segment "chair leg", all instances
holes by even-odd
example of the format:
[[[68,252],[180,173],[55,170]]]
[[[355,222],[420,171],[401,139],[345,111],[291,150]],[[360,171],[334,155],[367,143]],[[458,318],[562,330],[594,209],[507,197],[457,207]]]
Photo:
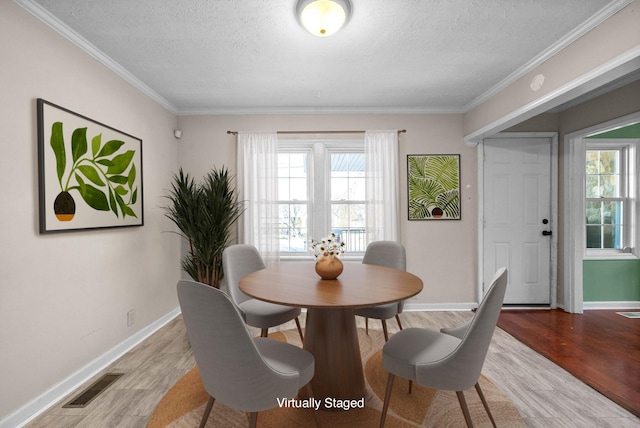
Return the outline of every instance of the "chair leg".
[[[268,337],[268,328],[262,328],[261,331],[261,337]]]
[[[213,406],[215,401],[214,397],[210,396],[206,406],[205,409],[199,428],[204,428]]]
[[[473,426],[468,408],[464,396],[463,391],[456,391],[457,396],[464,415],[466,423],[468,428],[472,428]]]
[[[381,320],[382,325],[383,329],[384,336],[385,338],[385,342],[387,342],[389,338],[388,336],[388,332],[387,327],[386,320]]]
[[[496,424],[484,395],[478,382],[477,384],[476,382],[475,387],[477,392],[488,415],[491,421],[494,428],[496,427]]]
[[[402,330],[403,329],[399,316],[399,314],[396,314],[395,317],[399,327],[399,330]]]
[[[298,316],[297,318],[296,316],[295,321],[301,340],[301,342],[304,342],[304,339],[303,334],[299,320]]]
[[[367,336],[368,334],[368,317],[365,317],[365,329]]]
[[[388,408],[392,390],[393,384],[395,378],[395,374],[389,373],[386,389],[383,407],[381,417],[380,424],[380,428],[384,427],[386,416]]]
[[[256,428],[258,415],[258,412],[252,412],[250,413],[249,428]]]

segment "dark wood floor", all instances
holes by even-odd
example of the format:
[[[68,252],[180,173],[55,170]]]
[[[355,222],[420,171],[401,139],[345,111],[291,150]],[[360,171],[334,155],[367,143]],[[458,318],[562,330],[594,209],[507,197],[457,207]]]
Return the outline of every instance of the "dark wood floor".
[[[616,314],[616,311],[596,310],[585,311],[584,314],[572,314],[559,310],[503,310],[499,319],[498,326],[525,344],[560,366],[610,399],[640,417],[640,319],[632,319]]]

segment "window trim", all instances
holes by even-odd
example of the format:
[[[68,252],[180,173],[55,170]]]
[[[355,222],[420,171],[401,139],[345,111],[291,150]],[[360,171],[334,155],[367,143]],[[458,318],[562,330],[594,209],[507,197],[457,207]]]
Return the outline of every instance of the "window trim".
[[[637,198],[636,190],[638,186],[634,186],[634,178],[635,164],[637,164],[636,148],[633,141],[624,139],[585,139],[585,168],[587,151],[619,151],[620,155],[618,169],[620,179],[619,197],[595,198],[586,198],[586,167],[585,171],[585,201],[584,208],[586,212],[586,203],[594,201],[621,201],[623,206],[622,213],[622,248],[587,248],[586,230],[587,224],[585,218],[585,258],[599,258],[605,256],[614,257],[634,251],[636,246],[635,231],[637,221],[635,217],[635,202]]]
[[[582,179],[582,212],[585,212],[588,199],[586,195],[586,151],[591,150],[621,150],[620,174],[621,178],[621,194],[625,194],[619,198],[605,198],[605,200],[623,200],[623,244],[621,249],[614,249],[586,248],[586,219],[583,214],[582,229],[584,260],[627,259],[639,258],[638,239],[638,221],[637,217],[638,193],[638,185],[640,181],[638,174],[638,167],[640,160],[637,139],[590,139],[585,137],[581,139]]]
[[[315,139],[278,140],[278,153],[287,152],[308,152],[310,157],[309,168],[308,195],[311,206],[307,213],[310,218],[308,229],[308,237],[318,239],[322,238],[330,231],[331,217],[329,212],[318,212],[312,209],[317,200],[330,201],[330,174],[325,173],[322,180],[315,180],[316,171],[322,170],[326,172],[330,170],[331,153],[354,153],[356,149],[364,153],[364,139]],[[280,260],[287,261],[313,260],[313,255],[309,252],[303,252],[299,253],[280,251]],[[341,258],[346,261],[362,261],[365,251],[361,252],[347,252]],[[325,205],[328,209],[330,204]]]

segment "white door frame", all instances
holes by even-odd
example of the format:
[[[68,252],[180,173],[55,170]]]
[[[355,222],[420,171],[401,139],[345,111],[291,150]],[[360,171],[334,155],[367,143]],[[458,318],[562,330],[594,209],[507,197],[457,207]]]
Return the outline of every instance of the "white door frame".
[[[550,283],[550,308],[557,308],[557,256],[558,240],[557,236],[558,222],[558,134],[554,132],[504,132],[485,137],[487,139],[512,138],[544,138],[551,139],[551,155],[550,159],[551,165],[551,222],[553,233],[551,237]],[[483,192],[484,186],[484,138],[481,143],[477,145],[478,197],[478,280],[477,296],[480,303],[484,294],[483,286],[484,270],[483,264],[484,256],[484,196]]]
[[[563,285],[563,292],[564,310],[573,313],[583,313],[583,264],[586,244],[584,233],[585,228],[584,209],[585,204],[584,177],[585,160],[584,156],[586,144],[583,138],[603,131],[636,123],[640,121],[640,113],[634,113],[564,135],[564,193],[566,202],[563,212],[563,222],[564,226],[563,239],[565,243],[563,253],[564,266]],[[636,228],[636,242],[640,242],[640,228]],[[630,254],[629,257],[637,257]]]

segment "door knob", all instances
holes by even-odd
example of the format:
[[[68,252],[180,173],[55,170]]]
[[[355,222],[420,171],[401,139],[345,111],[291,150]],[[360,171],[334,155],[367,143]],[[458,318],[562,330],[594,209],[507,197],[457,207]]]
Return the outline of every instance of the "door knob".
[[[550,236],[552,235],[552,231],[548,231],[544,230],[546,231],[542,231],[542,235],[545,236]]]

